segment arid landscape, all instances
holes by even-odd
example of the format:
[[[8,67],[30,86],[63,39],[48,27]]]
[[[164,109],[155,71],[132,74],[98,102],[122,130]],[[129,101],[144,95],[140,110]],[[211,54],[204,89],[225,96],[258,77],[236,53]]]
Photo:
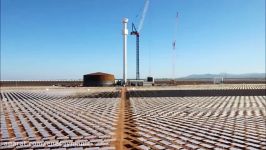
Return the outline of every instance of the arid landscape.
[[[25,88],[17,87],[1,87],[1,149],[118,149],[266,149],[266,124],[266,94],[255,95],[256,91],[266,90],[265,84],[231,84],[229,85],[188,85],[157,87],[125,87],[121,88],[109,87],[94,87],[89,88],[81,87],[71,88],[61,87],[29,87]],[[192,91],[200,91],[224,91],[228,90],[237,91],[245,90],[249,91],[243,97],[239,91],[227,96],[225,91],[223,95],[209,96],[207,92],[203,95],[195,95]],[[189,90],[186,96],[181,94]]]

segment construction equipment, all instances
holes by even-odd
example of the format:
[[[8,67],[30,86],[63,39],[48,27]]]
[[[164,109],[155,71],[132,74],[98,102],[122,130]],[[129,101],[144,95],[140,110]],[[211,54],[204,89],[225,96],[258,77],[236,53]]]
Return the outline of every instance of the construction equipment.
[[[138,23],[138,28],[135,27],[134,23],[132,23],[132,30],[131,35],[135,35],[136,37],[136,80],[139,80],[140,78],[139,63],[139,41],[140,31],[142,30],[145,18],[146,15],[149,7],[149,0],[145,0],[144,7],[142,11],[142,12],[139,24]]]
[[[139,80],[140,76],[139,69],[139,33],[136,28],[133,22],[132,24],[132,28],[131,35],[135,35],[136,37],[136,80]]]
[[[175,71],[176,57],[176,49],[175,51],[176,47],[176,31],[177,33],[176,29],[177,31],[178,17],[178,12],[177,11],[176,16],[175,20],[176,18],[174,29],[174,33],[172,45],[173,50],[172,53],[172,62],[173,60],[172,65],[172,76],[174,83],[175,81],[175,77],[176,79],[175,74],[176,76]]]

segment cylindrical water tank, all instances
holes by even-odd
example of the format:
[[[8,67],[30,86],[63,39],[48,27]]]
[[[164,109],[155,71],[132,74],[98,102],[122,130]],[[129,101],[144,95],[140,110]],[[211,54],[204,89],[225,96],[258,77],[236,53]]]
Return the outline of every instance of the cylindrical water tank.
[[[115,79],[114,75],[100,72],[95,72],[97,73],[88,74],[84,75],[83,78],[83,86],[110,86],[114,85],[115,81]]]

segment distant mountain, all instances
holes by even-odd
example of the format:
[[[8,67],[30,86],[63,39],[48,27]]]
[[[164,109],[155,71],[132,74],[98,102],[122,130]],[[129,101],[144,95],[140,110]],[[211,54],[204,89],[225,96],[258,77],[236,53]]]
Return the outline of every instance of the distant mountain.
[[[219,74],[194,74],[184,77],[186,79],[193,79],[191,78],[195,79],[210,78],[220,77],[227,78],[266,78],[266,73],[254,73],[238,74],[233,74],[221,73]]]

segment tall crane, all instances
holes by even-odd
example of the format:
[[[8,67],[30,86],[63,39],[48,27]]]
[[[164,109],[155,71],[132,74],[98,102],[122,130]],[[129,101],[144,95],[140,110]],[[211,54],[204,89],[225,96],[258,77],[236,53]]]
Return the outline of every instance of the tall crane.
[[[133,22],[132,24],[132,28],[131,35],[135,35],[136,37],[136,80],[139,80],[140,79],[139,66],[139,33],[136,28]]]
[[[139,80],[140,78],[139,63],[139,40],[140,32],[143,27],[144,22],[146,14],[148,10],[149,6],[149,0],[145,0],[145,2],[141,17],[140,22],[137,29],[134,24],[133,22],[132,24],[132,28],[131,35],[135,35],[136,37],[136,80]]]
[[[174,82],[175,80],[175,70],[176,56],[176,49],[175,51],[176,47],[176,34],[177,30],[176,32],[177,28],[178,20],[178,14],[179,16],[178,11],[176,14],[174,30],[174,37],[173,35],[174,38],[172,44],[173,51],[172,58],[172,62],[173,60],[172,65],[172,77]]]

